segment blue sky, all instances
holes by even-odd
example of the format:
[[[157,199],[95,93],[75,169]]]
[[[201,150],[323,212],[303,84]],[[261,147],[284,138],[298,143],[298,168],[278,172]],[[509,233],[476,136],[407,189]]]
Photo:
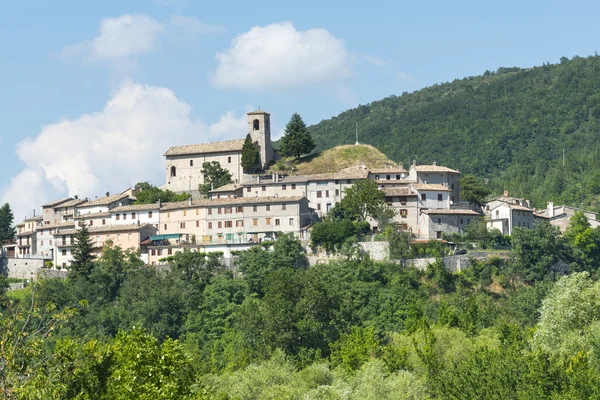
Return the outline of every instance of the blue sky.
[[[333,1],[232,1],[210,2],[185,0],[110,1],[22,1],[0,1],[0,122],[0,201],[10,201],[19,219],[45,201],[68,194],[93,197],[108,191],[117,191],[140,180],[163,184],[162,153],[171,145],[237,138],[245,136],[245,111],[259,106],[272,114],[273,135],[279,134],[292,113],[298,111],[310,125],[357,105],[437,83],[510,66],[526,67],[557,62],[561,56],[587,56],[599,49],[598,2],[534,1],[477,2]]]

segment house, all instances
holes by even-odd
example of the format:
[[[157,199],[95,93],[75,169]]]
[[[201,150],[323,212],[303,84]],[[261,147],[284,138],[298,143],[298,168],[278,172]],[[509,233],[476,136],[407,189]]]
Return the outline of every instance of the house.
[[[529,200],[521,198],[508,197],[508,191],[505,191],[503,196],[497,197],[485,205],[484,209],[486,216],[488,229],[498,229],[503,235],[511,235],[514,227],[525,228],[532,228],[534,224],[534,210],[531,208]]]
[[[20,223],[16,225],[16,238],[14,246],[9,246],[10,250],[6,250],[14,254],[14,257],[19,258],[25,258],[37,256],[37,229],[43,222],[42,216],[35,216],[30,218],[27,218]]]
[[[92,214],[105,213],[116,207],[132,204],[134,200],[129,190],[119,194],[111,195],[108,191],[105,196],[100,198],[94,199],[76,206],[75,213],[75,217],[85,216],[87,214]]]
[[[539,210],[534,217],[545,220],[551,224],[560,228],[561,232],[565,232],[569,225],[571,217],[577,212],[582,212],[589,222],[591,227],[594,228],[600,226],[600,221],[597,220],[597,215],[596,213],[578,208],[567,206],[554,206],[553,202],[548,202],[546,210]]]
[[[460,203],[460,195],[459,178],[460,172],[443,166],[438,166],[435,162],[430,165],[418,165],[414,161],[409,170],[408,179],[419,184],[431,184],[440,185],[450,189],[449,200],[454,204]]]
[[[170,148],[164,155],[166,159],[166,183],[163,188],[178,192],[189,192],[196,191],[199,185],[204,183],[204,177],[201,171],[204,162],[219,162],[222,168],[226,169],[231,173],[233,182],[241,182],[244,174],[241,163],[242,150],[245,139],[245,135],[242,139],[192,145],[176,146]],[[272,147],[270,131],[270,115],[262,110],[247,112],[248,122],[248,130],[253,142],[259,151],[260,160],[259,167],[264,170],[274,158],[274,152]]]
[[[464,233],[465,227],[480,216],[476,211],[467,209],[426,209],[421,211],[420,216],[419,226],[421,237],[432,239],[442,239],[443,233]]]

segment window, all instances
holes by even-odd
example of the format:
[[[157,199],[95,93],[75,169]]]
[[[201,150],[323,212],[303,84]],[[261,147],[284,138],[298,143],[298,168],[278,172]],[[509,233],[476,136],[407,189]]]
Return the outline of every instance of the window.
[[[495,212],[496,215],[496,218],[499,218],[499,210],[496,210],[496,214]]]
[[[222,222],[220,221],[219,220],[217,226],[219,229],[222,228]]]
[[[335,196],[339,196],[339,189],[335,189]]]
[[[167,231],[167,224],[164,224],[164,230]]]
[[[243,220],[237,220],[236,223],[236,227],[243,227]]]
[[[237,212],[239,213],[243,213],[243,207],[241,206],[237,206]]]
[[[451,196],[451,200],[454,204],[455,200],[455,196]]]
[[[93,226],[93,222],[95,221],[91,220],[90,219],[90,224],[88,225]]]
[[[252,226],[257,226],[258,224],[258,219],[253,219],[252,222]]]
[[[116,219],[117,221],[120,220],[120,214],[116,214]]]
[[[266,191],[266,186],[264,185],[262,185],[261,188],[262,191]]]
[[[167,254],[170,255],[172,254],[172,248],[168,248]]]
[[[254,119],[253,122],[253,130],[259,130],[260,128],[260,123],[258,119]]]
[[[275,226],[280,226],[280,219],[275,219]]]
[[[375,180],[380,180],[380,176],[379,175],[375,175]]]
[[[198,219],[196,222],[196,227],[198,228],[200,226],[200,222]]]
[[[151,251],[151,255],[154,256],[156,255],[156,249],[152,249]]]
[[[265,219],[266,225],[271,225],[271,218],[267,218]]]
[[[391,180],[391,176],[390,175],[386,175],[386,180]]]
[[[149,211],[148,214],[148,218],[152,218],[153,216],[152,211]]]
[[[270,205],[266,205],[266,211],[270,211]]]
[[[396,180],[400,180],[400,175],[396,175]]]
[[[131,240],[132,239],[132,235],[130,232],[128,235],[128,240]]]
[[[170,212],[167,212],[167,217],[170,218]]]
[[[438,196],[438,201],[442,201],[443,199],[443,195],[442,194],[438,194],[437,198]]]
[[[61,253],[62,253],[63,256],[66,256],[67,254],[67,250],[66,249],[62,249]]]
[[[407,202],[407,196],[400,196],[399,198],[399,202],[403,204],[406,204]]]
[[[470,219],[467,219],[467,224],[471,223],[470,222]]]
[[[329,192],[327,189],[325,192],[325,197],[328,198],[329,196]]]
[[[441,218],[437,218],[437,223],[440,224],[441,224]]]
[[[233,207],[229,206],[227,208],[226,206],[225,213],[228,214],[232,214],[232,208]]]
[[[228,163],[231,163],[231,158],[229,155],[228,159]]]
[[[282,210],[285,211],[286,209],[286,204],[282,204]]]
[[[426,194],[424,193],[421,194],[421,199],[422,201],[426,201],[427,197],[426,199]]]
[[[117,234],[117,240],[120,240],[120,234]]]
[[[294,218],[289,218],[289,226],[293,226],[294,224]]]
[[[170,176],[172,177],[176,177],[176,167],[174,166],[172,166],[170,170]]]
[[[193,160],[190,160],[189,165],[190,163],[190,167],[193,167]]]
[[[183,210],[183,216],[187,216],[187,210]]]
[[[317,210],[320,211],[321,209],[321,205],[319,202],[317,205]]]
[[[207,209],[208,215],[212,215],[212,208],[209,208]]]
[[[136,213],[132,213],[131,217],[132,219],[136,219]]]
[[[185,229],[185,222],[181,222],[180,225],[180,229]]]
[[[441,239],[442,237],[442,231],[437,231],[436,233],[436,237],[437,239]]]
[[[463,220],[461,217],[460,222],[461,226],[463,224]]]
[[[286,184],[282,184],[281,188],[282,190],[286,190],[287,185]]]
[[[123,213],[123,220],[127,220],[126,219],[127,214],[125,213]]]
[[[349,178],[346,182],[347,184],[351,184],[352,182]]]
[[[253,212],[257,212],[257,205],[253,205]]]
[[[409,210],[405,209],[401,209],[400,211],[400,215],[404,217],[408,216],[407,215],[407,211]]]
[[[208,228],[209,230],[212,229],[212,222],[208,222]]]
[[[196,215],[199,215],[199,209],[194,210],[196,211]]]
[[[251,191],[251,187],[247,187],[246,191],[248,192],[246,193],[251,193],[252,189]]]
[[[322,191],[317,191],[317,196],[315,197],[319,198],[322,198]]]
[[[452,182],[451,187],[451,189],[454,190],[454,185]]]
[[[41,244],[42,247],[44,245],[44,241],[42,239]]]
[[[232,221],[225,221],[225,228],[231,228],[232,226]]]
[[[292,190],[295,190],[296,188],[296,184],[292,184],[291,187]]]
[[[222,212],[221,207],[218,207],[218,214],[222,214]]]

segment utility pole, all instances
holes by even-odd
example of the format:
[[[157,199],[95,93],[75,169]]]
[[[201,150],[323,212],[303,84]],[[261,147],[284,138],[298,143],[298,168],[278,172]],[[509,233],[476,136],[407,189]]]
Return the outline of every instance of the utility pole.
[[[357,122],[355,122],[355,128],[356,136],[356,140],[355,145],[359,145],[358,136],[358,129]]]

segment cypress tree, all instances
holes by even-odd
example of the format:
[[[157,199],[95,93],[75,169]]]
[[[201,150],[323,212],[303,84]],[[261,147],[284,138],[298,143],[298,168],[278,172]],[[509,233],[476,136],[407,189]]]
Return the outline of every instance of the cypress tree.
[[[73,260],[70,267],[71,271],[74,276],[81,276],[85,278],[88,278],[92,270],[94,257],[92,254],[92,250],[93,246],[87,225],[83,222],[80,228],[74,238],[75,243],[72,251],[73,255]]]
[[[304,122],[298,113],[294,113],[286,126],[285,133],[281,141],[281,145],[279,152],[284,156],[292,156],[297,160],[304,154],[308,154],[312,152],[316,146],[314,141]]]
[[[258,150],[252,141],[250,134],[247,134],[242,150],[242,155],[241,162],[244,172],[252,172],[257,166],[260,160],[260,156]]]
[[[13,227],[14,216],[9,204],[7,203],[0,207],[0,246],[9,240],[14,239],[16,234],[16,230],[14,226]]]

